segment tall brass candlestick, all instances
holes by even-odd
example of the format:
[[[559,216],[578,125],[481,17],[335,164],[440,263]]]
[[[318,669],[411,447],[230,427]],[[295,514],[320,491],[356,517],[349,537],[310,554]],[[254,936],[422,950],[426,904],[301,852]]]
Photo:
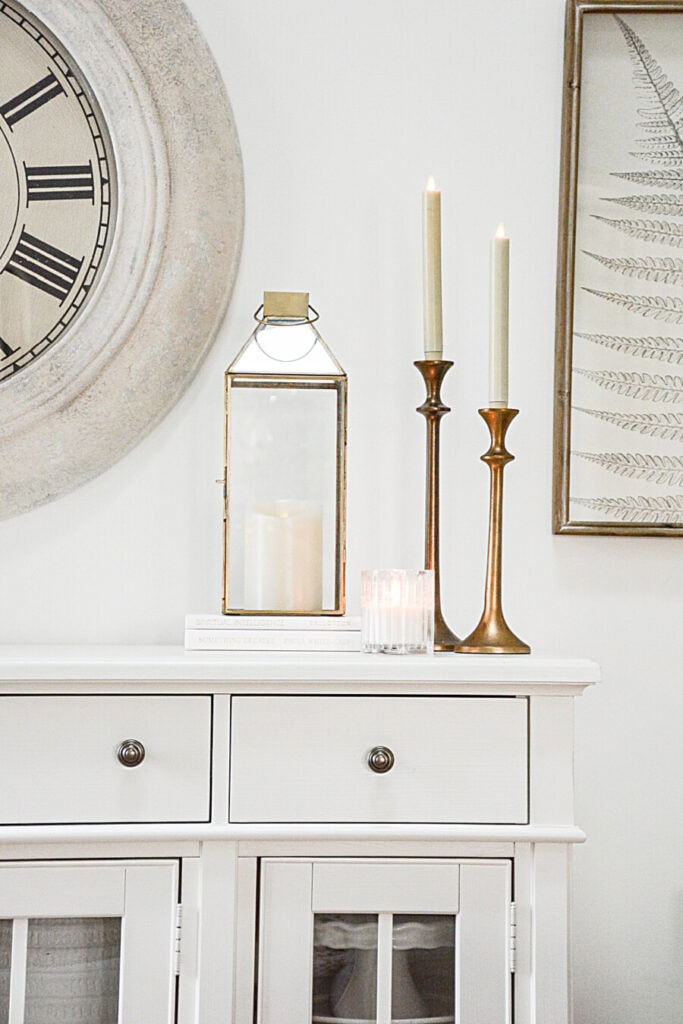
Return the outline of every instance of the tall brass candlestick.
[[[459,653],[521,654],[530,653],[530,647],[516,636],[510,629],[505,620],[502,609],[502,523],[503,501],[503,472],[506,464],[515,458],[505,448],[505,438],[508,427],[518,413],[517,409],[503,408],[490,408],[478,410],[489,429],[491,441],[489,450],[480,458],[490,466],[490,500],[488,546],[484,609],[479,623],[472,633],[454,648]]]
[[[460,640],[450,629],[443,618],[440,595],[439,548],[439,446],[440,419],[451,410],[442,403],[440,393],[443,380],[447,372],[454,364],[450,360],[421,360],[414,363],[424,379],[426,390],[426,401],[416,410],[425,417],[427,429],[426,466],[425,551],[425,568],[434,571],[434,651],[454,651]]]

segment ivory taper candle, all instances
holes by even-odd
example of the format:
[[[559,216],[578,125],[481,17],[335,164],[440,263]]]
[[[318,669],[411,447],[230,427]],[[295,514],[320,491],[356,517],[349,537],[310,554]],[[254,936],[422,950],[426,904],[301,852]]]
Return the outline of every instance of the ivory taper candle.
[[[490,323],[489,370],[489,408],[506,408],[508,404],[508,359],[509,337],[509,238],[505,236],[504,226],[500,224],[491,243]]]
[[[434,178],[429,178],[423,197],[423,309],[424,331],[424,356],[426,360],[441,360],[443,355],[442,324],[441,251],[441,194],[435,187]]]

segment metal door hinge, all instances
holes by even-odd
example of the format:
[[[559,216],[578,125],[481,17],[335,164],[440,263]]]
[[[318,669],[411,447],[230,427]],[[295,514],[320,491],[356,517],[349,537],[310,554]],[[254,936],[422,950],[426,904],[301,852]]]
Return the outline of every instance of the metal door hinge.
[[[180,974],[181,954],[182,926],[182,904],[176,906],[173,953],[174,959],[174,975],[178,976]]]
[[[515,973],[516,967],[517,941],[516,934],[517,927],[516,916],[516,904],[511,901],[509,912],[509,959],[510,973]]]

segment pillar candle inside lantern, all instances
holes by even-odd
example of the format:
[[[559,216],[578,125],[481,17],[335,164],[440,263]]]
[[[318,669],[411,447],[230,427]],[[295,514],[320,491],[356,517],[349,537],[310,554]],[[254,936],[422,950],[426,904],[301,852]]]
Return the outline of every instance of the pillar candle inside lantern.
[[[282,499],[253,506],[247,513],[245,525],[245,605],[249,610],[268,611],[314,612],[322,609],[322,506],[312,501]]]

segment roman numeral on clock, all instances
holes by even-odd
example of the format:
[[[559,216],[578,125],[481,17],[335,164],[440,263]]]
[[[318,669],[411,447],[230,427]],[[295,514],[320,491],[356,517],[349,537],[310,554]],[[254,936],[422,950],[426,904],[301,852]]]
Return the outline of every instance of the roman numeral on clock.
[[[4,271],[53,296],[63,302],[72,288],[84,260],[78,259],[23,231],[18,243]]]
[[[10,128],[19,121],[55,97],[65,91],[53,73],[49,72],[45,77],[4,104],[0,106],[0,113]]]
[[[27,204],[40,201],[86,199],[94,203],[95,194],[92,162],[85,165],[40,166],[28,167],[24,164],[27,192]]]
[[[0,361],[8,358],[14,354],[19,350],[17,349],[13,349],[0,335]]]

